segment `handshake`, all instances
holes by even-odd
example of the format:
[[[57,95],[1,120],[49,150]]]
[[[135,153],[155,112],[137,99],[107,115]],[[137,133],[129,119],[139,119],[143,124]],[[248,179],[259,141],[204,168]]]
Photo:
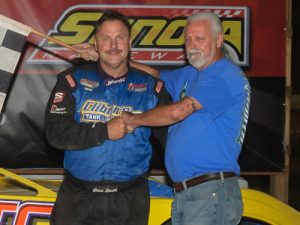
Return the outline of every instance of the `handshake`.
[[[123,138],[126,134],[131,133],[137,128],[137,126],[134,122],[134,119],[135,115],[127,112],[124,112],[118,117],[113,118],[111,121],[110,120],[107,124],[108,135],[110,140],[117,140]]]

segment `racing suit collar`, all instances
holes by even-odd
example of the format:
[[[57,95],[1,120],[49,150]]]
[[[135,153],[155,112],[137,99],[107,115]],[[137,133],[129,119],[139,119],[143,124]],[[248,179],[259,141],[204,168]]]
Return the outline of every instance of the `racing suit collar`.
[[[97,70],[100,77],[105,81],[123,80],[125,81],[127,78],[129,70],[130,69],[128,65],[128,69],[126,73],[125,73],[121,76],[116,78],[111,76],[111,75],[105,72],[101,67],[99,61],[97,64]]]

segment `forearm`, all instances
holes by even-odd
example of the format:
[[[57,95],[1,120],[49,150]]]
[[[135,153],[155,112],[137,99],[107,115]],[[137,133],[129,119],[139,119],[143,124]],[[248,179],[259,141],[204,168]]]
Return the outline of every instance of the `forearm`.
[[[189,98],[186,98],[178,102],[168,105],[163,106],[159,106],[151,110],[144,113],[135,115],[130,118],[130,124],[132,127],[147,126],[165,126],[173,124],[180,121],[184,119],[193,113],[195,110],[193,103]]]
[[[77,123],[74,120],[65,118],[57,118],[53,117],[51,118],[47,117],[45,125],[46,131],[46,135],[48,140],[51,145],[57,148],[68,150],[75,150],[84,149],[96,146],[102,144],[106,140],[108,140],[108,133],[106,124],[99,123],[95,124],[91,124]]]
[[[159,78],[160,75],[159,70],[155,69],[155,68],[142,63],[137,62],[132,60],[129,61],[130,65],[131,66],[137,69],[144,71],[149,74],[155,77]]]
[[[134,115],[132,118],[132,123],[135,127],[144,126],[164,126],[172,124],[176,122],[177,122],[175,118],[173,118],[169,112],[171,109],[173,105],[169,105],[167,106],[162,106],[156,107],[156,108],[144,113]]]

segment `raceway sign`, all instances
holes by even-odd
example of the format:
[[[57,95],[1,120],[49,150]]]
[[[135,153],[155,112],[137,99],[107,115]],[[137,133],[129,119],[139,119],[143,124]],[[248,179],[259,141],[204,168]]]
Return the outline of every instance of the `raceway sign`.
[[[191,14],[202,11],[209,11],[213,12],[219,16],[222,22],[225,36],[225,46],[230,54],[237,63],[242,66],[249,66],[249,9],[245,7],[211,6],[166,6],[158,5],[154,6],[142,5],[112,5],[90,4],[83,4],[81,5],[75,5],[66,9],[54,24],[54,27],[48,33],[48,35],[70,45],[86,42],[93,44],[94,40],[93,34],[94,28],[93,24],[101,17],[106,10],[116,10],[122,13],[128,17],[132,28],[132,40],[131,59],[145,63],[155,65],[181,65],[185,64],[186,60],[184,52],[184,38],[183,33],[186,22],[186,18]],[[39,47],[30,56],[26,62],[30,64],[66,64],[68,60],[72,60],[78,56],[74,52],[45,39],[39,45]],[[67,59],[62,61],[61,57]],[[60,57],[54,56],[59,55]]]

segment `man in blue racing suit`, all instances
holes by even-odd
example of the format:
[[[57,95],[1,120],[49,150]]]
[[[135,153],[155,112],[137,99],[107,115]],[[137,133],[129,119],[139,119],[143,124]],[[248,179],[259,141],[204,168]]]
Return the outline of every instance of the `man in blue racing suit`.
[[[46,110],[45,124],[46,128],[46,134],[50,144],[57,148],[65,150],[64,159],[65,178],[60,188],[50,219],[52,225],[148,225],[148,219],[150,199],[146,174],[149,168],[152,151],[149,139],[151,131],[148,127],[137,128],[134,132],[127,134],[126,126],[121,116],[122,112],[140,113],[149,110],[159,104],[165,104],[169,99],[162,82],[143,72],[128,66],[128,58],[130,43],[130,25],[124,16],[112,10],[103,15],[97,23],[95,29],[95,45],[99,55],[99,61],[92,63],[71,68],[59,74],[57,82],[51,94]]]

